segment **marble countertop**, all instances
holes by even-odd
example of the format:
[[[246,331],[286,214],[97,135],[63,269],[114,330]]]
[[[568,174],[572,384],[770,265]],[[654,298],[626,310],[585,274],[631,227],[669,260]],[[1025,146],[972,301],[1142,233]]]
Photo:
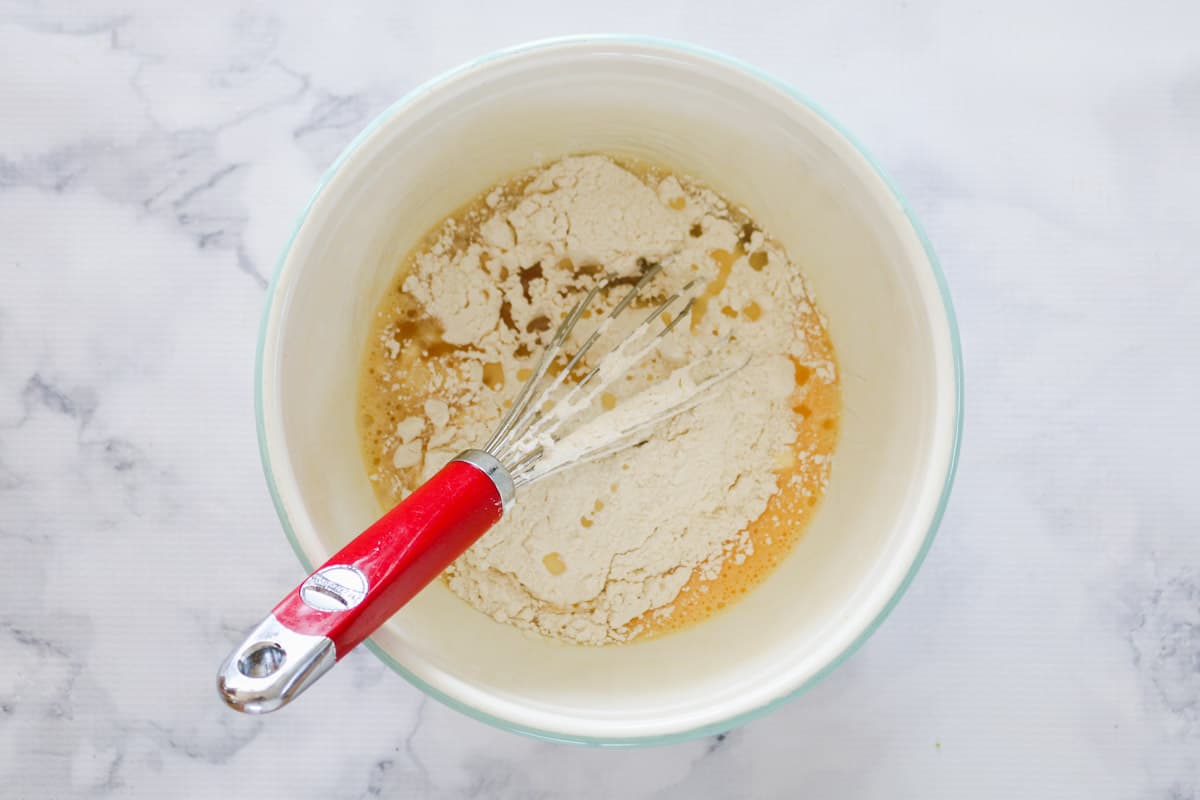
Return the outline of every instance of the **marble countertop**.
[[[85,5],[17,0],[0,4],[0,653],[0,795],[6,798],[714,797],[1193,798],[1200,796],[1200,220],[1200,6],[1192,2],[891,2],[510,4],[354,2],[157,4],[102,0]],[[253,351],[268,274],[318,174],[365,123],[411,86],[501,44],[595,29],[648,32],[701,43],[757,62],[815,97],[867,143],[908,193],[940,254],[958,307],[968,375],[967,427],[957,487],[938,540],[911,590],[881,630],[828,680],[776,713],[726,735],[659,749],[612,751],[553,745],[494,730],[429,700],[364,652],[355,652],[285,717],[247,718],[226,711],[213,692],[214,666],[251,618],[300,576],[260,475],[252,408]],[[246,565],[242,580],[228,581],[231,551]]]

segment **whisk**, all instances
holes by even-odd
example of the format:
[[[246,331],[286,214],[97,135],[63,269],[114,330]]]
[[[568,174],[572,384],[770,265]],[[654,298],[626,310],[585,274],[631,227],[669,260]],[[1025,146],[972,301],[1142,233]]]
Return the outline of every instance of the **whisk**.
[[[569,382],[588,354],[664,267],[657,263],[650,265],[556,373],[550,368],[564,353],[569,338],[595,297],[614,283],[613,277],[602,279],[581,298],[555,332],[491,439],[481,448],[465,450],[316,570],[273,609],[226,658],[218,672],[218,690],[229,707],[252,714],[271,712],[294,699],[401,608],[511,509],[519,489],[568,467],[602,458],[644,438],[652,427],[701,403],[708,391],[738,371],[747,361],[722,364],[701,380],[691,379],[692,364],[676,370],[670,377],[672,392],[647,389],[634,397],[617,420],[603,413],[574,426],[607,387],[652,353],[689,313],[695,301],[696,280],[666,297],[624,335],[575,383]],[[663,326],[654,324],[682,301],[682,309]]]

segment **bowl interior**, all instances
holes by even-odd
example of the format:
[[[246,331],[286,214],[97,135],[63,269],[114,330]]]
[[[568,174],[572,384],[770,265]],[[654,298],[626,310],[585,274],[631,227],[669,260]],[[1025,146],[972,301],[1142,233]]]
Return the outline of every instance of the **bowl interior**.
[[[345,156],[310,208],[281,267],[265,328],[261,379],[263,436],[268,465],[294,538],[311,564],[322,561],[379,515],[360,456],[354,411],[360,361],[371,315],[407,250],[427,229],[475,193],[521,169],[566,154],[597,151],[643,158],[695,176],[746,207],[800,264],[829,323],[841,367],[844,402],[842,432],[829,491],[808,532],[775,574],[742,601],[701,625],[660,639],[621,647],[583,648],[542,640],[490,620],[436,583],[373,637],[378,646],[412,676],[475,713],[515,727],[571,738],[631,740],[718,727],[796,690],[834,662],[872,625],[900,589],[930,534],[952,459],[956,426],[953,339],[932,265],[902,208],[865,158],[820,115],[779,88],[723,61],[662,46],[608,40],[544,46],[498,57],[418,92],[386,116]]]

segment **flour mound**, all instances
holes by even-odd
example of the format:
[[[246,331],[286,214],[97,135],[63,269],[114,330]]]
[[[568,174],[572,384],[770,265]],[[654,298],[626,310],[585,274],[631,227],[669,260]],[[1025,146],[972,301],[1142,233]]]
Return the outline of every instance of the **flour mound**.
[[[500,621],[578,643],[593,644],[627,640],[642,631],[648,612],[665,613],[694,573],[715,578],[727,558],[743,558],[752,546],[745,528],[763,513],[779,481],[778,460],[795,441],[795,365],[808,359],[797,315],[812,312],[800,274],[782,249],[708,188],[671,176],[639,176],[603,156],[567,157],[493,193],[468,222],[449,220],[417,258],[403,287],[443,329],[442,340],[461,347],[467,369],[437,385],[436,399],[426,400],[424,424],[410,423],[396,440],[397,464],[418,463],[426,478],[457,452],[485,442],[558,322],[601,273],[634,276],[651,261],[665,266],[648,290],[663,297],[695,280],[710,293],[691,318],[676,328],[664,348],[612,388],[616,405],[720,347],[749,362],[700,405],[660,425],[641,446],[553,475],[520,491],[513,512],[458,559],[445,575],[449,588],[472,605]],[[615,291],[599,300],[598,314],[621,297]],[[502,385],[485,386],[486,376],[502,376]],[[813,370],[830,370],[831,364],[809,364]],[[631,324],[647,311],[629,315]]]

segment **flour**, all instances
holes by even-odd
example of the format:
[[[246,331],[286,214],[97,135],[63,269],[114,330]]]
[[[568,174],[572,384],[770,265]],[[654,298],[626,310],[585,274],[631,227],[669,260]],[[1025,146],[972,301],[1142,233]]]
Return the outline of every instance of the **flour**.
[[[727,559],[744,559],[753,547],[745,527],[765,512],[796,437],[796,364],[832,378],[833,364],[809,357],[802,332],[806,317],[816,317],[799,274],[782,249],[709,189],[673,176],[638,176],[602,156],[569,157],[495,190],[465,218],[448,220],[418,254],[403,287],[422,315],[439,325],[438,342],[452,350],[451,358],[435,364],[427,358],[433,345],[389,326],[383,341],[400,386],[419,385],[426,396],[385,441],[393,470],[372,479],[396,481],[394,490],[428,477],[461,450],[485,443],[562,318],[604,273],[632,281],[654,262],[664,266],[642,293],[658,298],[685,291],[699,298],[692,311],[662,342],[661,347],[612,383],[577,422],[575,437],[546,443],[573,458],[607,436],[606,427],[668,406],[705,378],[733,364],[741,369],[711,390],[703,402],[655,427],[643,444],[545,478],[521,490],[513,512],[457,560],[444,576],[451,590],[494,619],[574,642],[596,644],[635,637],[655,614],[664,616],[694,573],[714,578]],[[601,294],[573,341],[586,336],[629,288],[618,286]],[[615,324],[614,337],[627,333],[650,309],[631,307]]]

